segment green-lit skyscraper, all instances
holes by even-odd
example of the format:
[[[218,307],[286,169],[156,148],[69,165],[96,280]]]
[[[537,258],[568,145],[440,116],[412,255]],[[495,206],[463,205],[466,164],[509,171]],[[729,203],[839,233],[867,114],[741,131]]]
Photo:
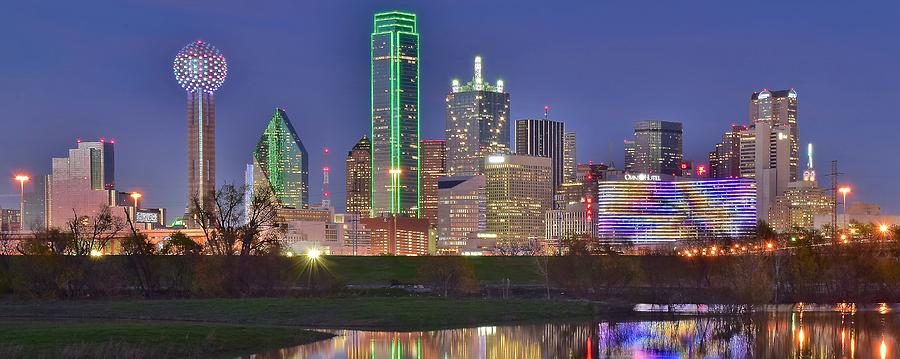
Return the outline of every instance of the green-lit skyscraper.
[[[308,171],[309,158],[308,154],[291,123],[285,111],[278,108],[266,126],[253,154],[252,172],[248,173],[247,182],[252,184],[253,189],[257,189],[261,186],[266,186],[272,190],[280,206],[287,208],[303,208],[309,204],[308,186],[309,188]]]
[[[420,160],[419,149],[419,36],[417,32],[416,15],[395,11],[376,14],[374,18],[374,29],[371,35],[371,117],[372,123],[371,146],[372,175],[371,198],[373,215],[393,214],[412,217],[419,217]]]

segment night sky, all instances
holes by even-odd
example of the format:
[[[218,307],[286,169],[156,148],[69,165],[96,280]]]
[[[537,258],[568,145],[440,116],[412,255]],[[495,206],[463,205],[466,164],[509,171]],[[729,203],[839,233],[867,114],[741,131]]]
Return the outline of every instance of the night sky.
[[[306,3],[295,1],[51,1],[10,1],[0,13],[0,124],[0,173],[11,179],[0,184],[0,206],[17,207],[17,186],[10,177],[19,170],[33,174],[49,172],[51,156],[63,156],[78,138],[91,141],[101,136],[116,139],[116,180],[119,191],[144,191],[144,206],[169,208],[169,217],[182,214],[186,200],[186,130],[185,95],[172,76],[172,58],[186,44],[201,37],[218,47],[228,59],[229,76],[217,94],[217,181],[242,182],[245,163],[275,107],[284,107],[311,156],[311,202],[321,200],[321,150],[326,144],[332,148],[332,191],[337,208],[344,207],[344,156],[360,136],[369,133],[369,36],[374,12],[395,9],[417,12],[421,46],[421,121],[423,138],[443,138],[444,100],[452,78],[470,79],[473,56],[483,55],[486,81],[504,80],[511,97],[512,119],[541,115],[544,104],[552,106],[551,116],[578,133],[578,162],[622,162],[622,140],[631,135],[634,121],[651,119],[683,121],[686,159],[703,160],[731,123],[748,123],[748,99],[752,91],[793,87],[798,91],[801,149],[810,141],[816,146],[816,167],[823,183],[832,159],[838,160],[846,181],[855,186],[851,199],[879,202],[886,212],[900,212],[900,186],[896,186],[900,96],[900,28],[898,3],[711,1],[631,1],[568,3],[557,1],[417,1],[376,2],[359,0]]]

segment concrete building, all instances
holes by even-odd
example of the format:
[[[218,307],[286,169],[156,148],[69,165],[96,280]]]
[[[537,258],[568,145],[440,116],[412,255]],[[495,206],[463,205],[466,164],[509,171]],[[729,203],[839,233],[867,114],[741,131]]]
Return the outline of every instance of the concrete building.
[[[577,161],[576,151],[576,136],[575,132],[564,132],[563,149],[563,182],[575,182]]]
[[[346,165],[346,211],[350,214],[355,214],[360,216],[366,218],[371,216],[371,159],[370,155],[371,147],[368,137],[365,136],[360,139],[348,153],[345,163]]]
[[[485,232],[486,226],[486,199],[485,190],[486,184],[484,175],[464,176],[444,177],[439,180],[438,189],[438,195],[439,199],[437,228],[438,232],[437,248],[443,252],[458,253],[467,246],[470,239],[475,238],[480,234]]]
[[[596,229],[592,216],[587,210],[584,204],[580,203],[573,203],[561,209],[547,211],[545,215],[545,233],[543,245],[545,253],[562,253],[565,240],[574,237],[579,239],[586,238],[594,238]]]
[[[95,216],[103,207],[116,205],[117,195],[115,188],[115,172],[114,141],[101,139],[95,142],[78,142],[76,148],[68,150],[68,157],[52,158],[52,173],[50,179],[50,196],[47,204],[48,212],[48,228],[64,228],[67,222],[76,216]],[[114,216],[122,211],[113,211]]]
[[[362,219],[361,223],[370,231],[371,243],[371,255],[421,256],[429,254],[429,222],[424,219],[395,216],[388,217],[384,216]]]
[[[636,148],[635,141],[626,139],[623,144],[624,148],[624,170],[630,173],[635,171],[635,152]]]
[[[26,190],[24,197],[23,229],[27,231],[38,229],[43,229],[47,227],[47,201],[49,193],[48,189],[50,176],[46,175],[41,175],[31,179],[31,183],[30,190]]]
[[[419,105],[419,38],[415,14],[393,11],[375,14],[373,31],[370,38],[371,70],[371,79],[372,178],[371,199],[373,216],[398,215],[418,218],[420,214],[420,192]]]
[[[438,179],[447,175],[445,168],[447,163],[447,149],[445,140],[420,140],[421,165],[421,177],[420,182],[422,187],[420,190],[421,197],[420,201],[422,218],[428,219],[432,225],[436,225],[438,216]]]
[[[516,121],[515,150],[516,155],[523,156],[545,157],[551,159],[552,171],[552,190],[555,191],[564,180],[565,128],[563,122],[551,120],[549,116],[549,106],[545,106],[544,119],[521,119]]]
[[[767,89],[752,93],[749,104],[749,111],[751,124],[755,125],[762,122],[768,123],[773,127],[782,127],[786,129],[789,145],[789,177],[788,182],[800,181],[799,171],[800,161],[798,115],[798,101],[797,92],[793,89],[771,91]]]
[[[488,158],[485,165],[486,195],[487,210],[486,215],[486,229],[488,234],[495,235],[499,245],[516,244],[544,238],[544,213],[552,208],[553,163],[552,158],[514,155],[496,155]]]
[[[765,220],[769,212],[769,208],[774,202],[777,197],[786,191],[791,180],[790,153],[791,149],[790,134],[790,127],[786,125],[773,126],[770,122],[760,121],[747,130],[742,132],[742,163],[741,168],[748,168],[750,162],[754,169],[752,177],[757,182],[758,219]],[[750,152],[754,157],[749,157]],[[748,159],[753,158],[751,163]]]
[[[816,178],[816,172],[813,166],[813,146],[809,143],[807,153],[807,167],[803,174],[802,180],[789,183],[787,189],[775,198],[768,211],[768,224],[778,232],[788,232],[796,228],[815,229],[815,217],[821,215],[830,215],[834,207],[833,198],[827,191],[819,187]]]
[[[503,80],[498,80],[495,86],[485,82],[482,73],[482,60],[480,56],[475,58],[473,79],[466,84],[462,84],[457,80],[453,80],[450,93],[446,97],[445,135],[447,140],[447,163],[446,170],[449,176],[472,176],[482,173],[484,160],[487,156],[495,154],[508,154],[510,150],[509,116],[510,106],[509,94],[505,90]]]
[[[18,232],[22,229],[21,212],[19,209],[10,209],[0,208],[0,232],[7,233]]]
[[[683,159],[683,131],[681,122],[655,121],[640,121],[635,124],[634,135],[634,163],[632,171],[636,173],[676,175],[680,173],[680,165]]]
[[[730,130],[724,133],[721,142],[717,143],[714,150],[710,152],[708,156],[709,170],[709,178],[741,178],[740,162],[741,156],[741,132],[748,130],[747,125],[732,125]]]

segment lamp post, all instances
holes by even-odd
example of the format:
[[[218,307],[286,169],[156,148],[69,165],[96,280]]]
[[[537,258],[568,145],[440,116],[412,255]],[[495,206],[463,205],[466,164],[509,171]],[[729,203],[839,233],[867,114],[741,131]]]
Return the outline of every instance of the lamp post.
[[[142,194],[138,192],[131,192],[129,196],[133,199],[134,203],[134,206],[135,212],[138,208],[138,201],[142,196]]]
[[[26,175],[22,174],[18,174],[14,176],[14,180],[19,182],[20,186],[20,210],[19,214],[20,230],[24,230],[24,204],[25,206],[24,197],[24,190],[25,182],[29,181],[30,177]]]
[[[846,211],[847,199],[847,195],[851,192],[851,188],[848,186],[843,186],[838,189],[838,191],[842,194],[842,198],[844,226],[844,231],[846,231],[847,223],[847,215]]]

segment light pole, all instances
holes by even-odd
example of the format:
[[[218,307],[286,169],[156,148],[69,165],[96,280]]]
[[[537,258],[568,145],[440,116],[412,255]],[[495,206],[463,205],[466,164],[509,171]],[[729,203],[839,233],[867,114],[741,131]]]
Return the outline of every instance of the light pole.
[[[15,175],[14,179],[19,182],[20,186],[20,210],[19,214],[20,230],[24,230],[25,223],[24,222],[24,207],[25,203],[24,198],[24,188],[25,182],[29,181],[30,177],[26,175],[22,174],[17,174],[19,175]]]
[[[843,207],[844,230],[846,233],[847,221],[847,215],[846,211],[847,199],[847,195],[851,192],[851,188],[848,186],[843,186],[838,189],[838,190],[842,195],[842,199],[843,199],[842,203]]]
[[[134,203],[134,206],[135,212],[138,208],[138,201],[142,196],[142,194],[138,192],[131,192],[129,196],[133,199]]]

